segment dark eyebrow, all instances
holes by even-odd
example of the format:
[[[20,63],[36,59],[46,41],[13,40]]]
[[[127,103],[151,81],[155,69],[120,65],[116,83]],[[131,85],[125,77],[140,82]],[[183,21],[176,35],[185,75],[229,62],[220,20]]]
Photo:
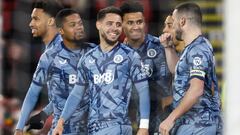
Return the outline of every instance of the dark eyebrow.
[[[127,20],[130,21],[134,22],[137,21],[135,22],[139,21],[143,21],[143,19],[133,20],[129,19],[131,20]]]
[[[40,17],[36,16],[31,16],[32,19],[38,19]]]

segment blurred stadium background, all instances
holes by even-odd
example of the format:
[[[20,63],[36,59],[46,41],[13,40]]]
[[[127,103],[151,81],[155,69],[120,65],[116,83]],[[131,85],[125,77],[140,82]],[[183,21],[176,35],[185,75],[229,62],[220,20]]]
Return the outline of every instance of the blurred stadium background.
[[[44,48],[40,39],[32,38],[31,32],[29,26],[33,0],[1,0],[0,3],[0,66],[0,118],[0,135],[9,135],[13,134],[13,131],[21,105],[29,86],[31,79],[39,58]],[[219,81],[219,86],[221,91],[223,84],[223,49],[224,43],[223,20],[223,0],[188,0],[198,3],[202,9],[203,15],[203,29],[204,35],[206,35],[212,44],[215,52],[217,69],[217,74]],[[88,41],[98,43],[98,35],[95,27],[96,15],[98,10],[109,5],[120,5],[123,0],[55,0],[62,4],[75,9],[79,11],[84,21],[85,29],[88,36]],[[147,29],[148,33],[158,36],[162,33],[163,26],[165,18],[169,13],[171,13],[176,4],[187,1],[187,0],[141,0],[145,9],[145,14],[147,25]],[[47,92],[45,89],[42,93],[37,109],[48,103],[47,98]]]

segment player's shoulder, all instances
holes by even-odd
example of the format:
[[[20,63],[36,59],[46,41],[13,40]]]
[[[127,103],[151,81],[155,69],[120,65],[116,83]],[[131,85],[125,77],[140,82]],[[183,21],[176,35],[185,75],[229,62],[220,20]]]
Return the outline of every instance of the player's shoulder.
[[[59,46],[57,45],[61,44],[62,40],[63,41],[62,37],[59,33],[57,34],[56,35],[52,41],[52,44],[55,46]]]
[[[60,34],[58,32],[49,44],[48,43],[46,50],[51,49],[61,49],[61,43],[63,40]]]
[[[61,43],[63,41],[62,36],[58,33],[54,39],[53,42],[57,43]]]
[[[96,47],[97,46],[99,46],[97,44],[88,42],[84,42],[82,45],[83,49],[90,50]]]
[[[58,54],[63,50],[64,50],[63,42],[62,42],[58,44],[58,47],[53,47],[46,49],[42,55],[41,55],[40,59],[43,57],[49,59],[54,59],[57,54]]]
[[[121,43],[120,42],[120,47],[122,50],[122,55],[123,55],[129,58],[129,59],[140,58],[140,55],[136,52],[138,51],[136,51],[131,47],[125,44]]]
[[[209,52],[213,52],[213,49],[211,44],[208,39],[201,35],[195,39],[190,45],[189,50],[191,51],[195,51],[197,52],[202,51]]]
[[[133,52],[135,50],[133,48],[123,43],[119,43],[119,45],[120,49],[124,51],[124,52],[128,54],[129,52]]]
[[[159,38],[150,34],[147,34],[145,38],[147,38],[145,40],[150,43],[155,45],[159,45],[160,43],[160,42]]]
[[[85,42],[86,45],[90,48],[96,48],[94,47],[99,46],[97,44],[89,42]]]
[[[97,51],[99,50],[99,45],[92,43],[86,43],[86,45],[85,47],[87,47],[88,51],[81,57],[85,58],[91,56]]]
[[[148,34],[147,34],[145,38],[145,41],[148,46],[149,49],[153,48],[157,49],[164,50],[163,46],[162,46],[158,37]]]

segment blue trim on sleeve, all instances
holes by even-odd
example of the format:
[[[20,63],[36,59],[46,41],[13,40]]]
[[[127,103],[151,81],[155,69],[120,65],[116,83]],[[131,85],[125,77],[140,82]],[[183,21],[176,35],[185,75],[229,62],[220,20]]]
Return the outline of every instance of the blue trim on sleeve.
[[[139,96],[139,101],[140,117],[142,119],[149,119],[150,113],[150,100],[149,87],[147,81],[145,86],[144,84],[144,87],[143,87],[139,85],[138,87],[138,84],[135,84],[135,86],[138,92]]]
[[[68,97],[63,110],[61,116],[62,119],[63,117],[64,121],[67,121],[72,115],[76,109],[80,102],[83,98],[83,96],[85,92],[84,87],[83,87],[76,85],[75,85],[72,91]]]
[[[31,83],[30,87],[24,100],[23,105],[21,111],[20,117],[16,127],[16,129],[24,130],[23,129],[28,119],[30,114],[37,102],[39,94],[40,94],[42,87],[39,86],[34,83]]]

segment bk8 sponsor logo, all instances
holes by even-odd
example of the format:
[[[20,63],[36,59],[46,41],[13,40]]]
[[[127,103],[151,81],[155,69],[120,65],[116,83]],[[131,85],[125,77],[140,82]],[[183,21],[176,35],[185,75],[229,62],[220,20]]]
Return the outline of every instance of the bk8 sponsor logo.
[[[77,81],[77,75],[73,74],[70,74],[69,77],[69,84],[75,84]]]
[[[94,80],[94,84],[98,84],[102,83],[109,84],[113,82],[114,78],[114,76],[111,70],[106,71],[105,73],[101,74],[94,74],[93,76]]]

